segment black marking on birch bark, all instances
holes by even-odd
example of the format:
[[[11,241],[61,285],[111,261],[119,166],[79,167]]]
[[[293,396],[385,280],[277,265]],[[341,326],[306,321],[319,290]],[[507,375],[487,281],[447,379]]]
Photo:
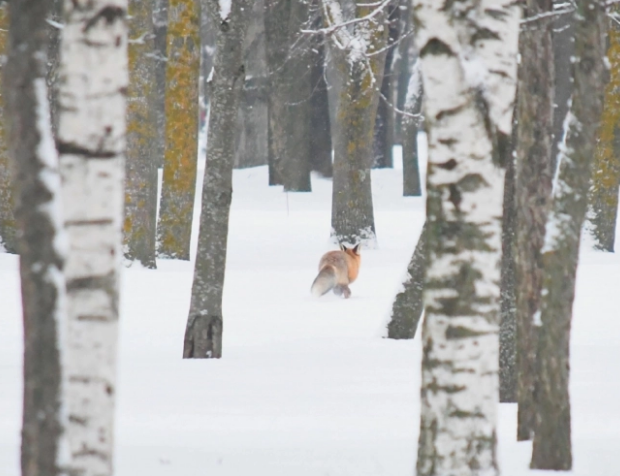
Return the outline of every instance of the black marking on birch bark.
[[[475,27],[475,31],[470,40],[472,44],[473,44],[479,41],[486,40],[500,40],[499,34],[487,28],[481,27]]]
[[[446,117],[447,117],[458,114],[464,110],[466,106],[462,105],[451,109],[446,109],[439,112],[435,117],[436,120],[439,121]]]
[[[107,462],[109,459],[108,454],[91,447],[84,445],[80,450],[72,453],[72,457],[75,458],[90,457],[98,459]]]
[[[80,278],[76,278],[68,280],[66,285],[68,293],[69,292],[85,290],[104,289],[108,290],[114,289],[116,281],[114,274],[99,276],[92,276]]]
[[[126,12],[123,8],[116,6],[107,6],[102,9],[87,22],[83,28],[83,32],[86,33],[98,23],[100,19],[104,20],[108,26],[118,20],[124,20]]]
[[[91,226],[94,225],[106,226],[107,225],[111,225],[115,222],[110,219],[99,219],[95,220],[69,220],[65,221],[65,226],[68,227]]]
[[[81,314],[77,316],[77,320],[79,321],[90,322],[111,322],[115,320],[116,319],[109,317],[111,316],[97,315],[91,315]]]
[[[457,409],[450,412],[448,416],[455,418],[475,418],[486,419],[486,415],[480,412],[473,412]]]
[[[445,332],[446,339],[450,340],[453,339],[461,339],[481,336],[489,334],[486,332],[479,332],[463,326],[455,326],[449,325]]]
[[[437,38],[431,38],[421,50],[420,53],[420,57],[423,57],[427,55],[443,55],[454,56],[454,53],[450,47],[445,43]]]
[[[75,415],[76,414],[70,414],[68,418],[69,422],[73,424],[84,427],[88,425],[89,419],[88,417]]]
[[[443,392],[450,394],[454,394],[459,393],[467,389],[467,386],[453,385],[440,385],[436,382],[432,382],[432,383],[426,386],[425,389],[434,393]]]
[[[57,140],[57,149],[59,154],[64,155],[75,155],[82,156],[86,158],[101,159],[112,159],[116,158],[120,155],[117,151],[93,150],[74,144]]]
[[[447,170],[453,170],[458,164],[458,162],[453,158],[451,158],[451,159],[443,163],[439,163],[435,164],[436,167]],[[442,140],[439,140],[440,143],[450,146],[457,142],[455,139],[446,139]]]

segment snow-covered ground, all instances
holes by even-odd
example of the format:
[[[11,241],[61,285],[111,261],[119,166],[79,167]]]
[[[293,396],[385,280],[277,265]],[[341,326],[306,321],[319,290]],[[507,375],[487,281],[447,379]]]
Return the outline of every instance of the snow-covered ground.
[[[267,167],[235,171],[224,304],[224,347],[222,360],[182,361],[181,354],[192,279],[192,263],[173,261],[158,261],[159,270],[126,269],[123,274],[116,446],[116,476],[281,476],[315,476],[374,475],[407,476],[414,474],[418,427],[421,342],[382,339],[384,322],[423,223],[424,204],[421,198],[403,198],[400,166],[393,170],[374,170],[372,177],[379,250],[363,251],[362,270],[348,301],[331,295],[315,300],[308,293],[321,254],[335,247],[329,243],[331,182],[314,176],[312,194],[284,194],[280,187],[267,187]],[[617,476],[620,472],[620,320],[617,315],[620,278],[620,257],[585,250],[580,264],[571,353],[571,396],[573,412],[574,474],[581,476]],[[18,476],[21,411],[21,364],[22,338],[17,257],[0,253],[0,476]],[[516,443],[516,405],[501,405],[499,427],[501,471],[506,476],[541,474],[528,470],[531,443]]]

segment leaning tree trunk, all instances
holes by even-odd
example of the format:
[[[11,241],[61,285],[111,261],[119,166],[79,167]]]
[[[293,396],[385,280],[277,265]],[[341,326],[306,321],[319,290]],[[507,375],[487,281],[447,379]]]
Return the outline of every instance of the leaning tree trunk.
[[[422,196],[417,138],[420,124],[422,123],[422,116],[421,112],[423,91],[421,74],[419,68],[419,61],[416,60],[409,82],[404,108],[405,115],[403,115],[401,125],[403,181],[403,196]]]
[[[207,0],[212,22],[218,25],[216,50],[213,73],[209,86],[210,102],[207,148],[207,164],[204,179],[198,248],[195,266],[190,307],[185,336],[183,358],[220,358],[222,354],[222,335],[223,327],[222,298],[226,261],[229,215],[232,196],[232,173],[235,150],[234,135],[230,133],[235,126],[245,76],[243,62],[243,46],[248,20],[249,0],[239,0],[232,2],[230,11],[220,11],[219,0]]]
[[[126,91],[128,84],[127,57],[127,2],[122,0],[92,0],[80,3],[65,0],[65,23],[61,40],[59,74],[59,120],[57,145],[60,156],[66,228],[69,236],[69,252],[66,264],[68,318],[65,327],[66,342],[64,346],[67,381],[66,398],[68,421],[67,429],[69,462],[67,472],[88,476],[107,476],[113,473],[113,435],[119,302],[119,277],[122,252],[123,178],[124,174]]]
[[[11,154],[15,172],[16,209],[15,214],[20,237],[19,244],[24,332],[24,388],[21,454],[21,472],[23,476],[59,475],[63,463],[61,438],[63,422],[61,407],[62,372],[60,354],[60,327],[65,317],[65,282],[63,272],[65,253],[65,239],[61,216],[60,193],[61,188],[57,155],[52,134],[45,76],[46,72],[46,20],[49,10],[49,0],[11,1],[10,14],[8,61],[3,72],[7,116],[11,118],[9,130]]]
[[[167,34],[167,58],[165,112],[166,116],[164,166],[157,234],[158,255],[163,258],[190,260],[190,245],[196,182],[198,143],[198,94],[200,63],[199,0],[169,0]]]
[[[156,155],[154,159],[158,168],[163,168],[164,161],[166,138],[163,132],[166,128],[166,115],[165,111],[166,93],[167,46],[168,14],[168,10],[169,0],[154,0],[153,13],[153,33],[154,37],[153,42],[153,55],[156,63],[155,68],[155,80],[156,100],[157,130],[160,131],[156,138]]]
[[[409,263],[403,284],[403,288],[397,295],[394,301],[391,312],[387,329],[388,333],[387,337],[393,339],[414,339],[423,310],[423,296],[426,258],[427,250],[425,235],[427,232],[428,226],[425,222],[412,257]]]
[[[587,197],[592,159],[595,151],[598,128],[602,110],[605,73],[604,42],[606,19],[604,2],[600,0],[577,0],[575,16],[575,58],[572,62],[573,94],[567,128],[565,146],[560,152],[557,178],[554,184],[552,208],[547,225],[543,254],[544,267],[539,336],[535,434],[533,444],[531,469],[570,470],[572,465],[570,404],[569,397],[569,343],[581,231],[587,208]]]
[[[553,52],[551,24],[544,15],[553,11],[552,0],[528,0],[525,10],[525,17],[520,38],[520,56],[517,116],[518,120],[518,132],[516,172],[516,275],[518,403],[518,417],[517,440],[531,440],[534,429],[534,405],[536,346],[536,329],[533,323],[534,316],[539,312],[542,272],[541,249],[544,241],[545,225],[551,197],[553,112]]]
[[[399,17],[400,13],[398,0],[390,0],[387,6],[388,12],[387,22],[388,30],[387,50],[384,67],[384,72],[381,85],[380,94],[375,121],[373,152],[373,168],[393,168],[393,155],[395,119],[394,102],[394,88],[396,80],[395,59],[396,46],[399,40]]]
[[[608,84],[605,89],[604,107],[599,134],[599,140],[597,145],[592,168],[592,181],[589,194],[590,209],[589,218],[590,231],[594,239],[594,247],[599,250],[613,252],[614,248],[616,224],[618,209],[618,194],[620,183],[620,28],[615,21],[610,21],[609,42],[607,57],[610,63],[610,70],[611,76]],[[614,13],[618,13],[619,9],[615,6]]]
[[[324,177],[332,177],[333,173],[332,160],[332,142],[327,83],[325,78],[326,70],[325,39],[322,35],[312,35],[310,39],[309,51],[310,59],[310,77],[311,95],[309,99],[310,115],[310,135],[305,139],[310,141],[310,166],[313,171],[317,171]],[[320,0],[312,0],[311,7],[314,14],[311,25],[312,30],[319,30],[322,25],[322,17],[320,13]]]
[[[6,67],[0,63],[0,68],[1,80],[3,84],[0,94],[0,251],[12,253],[17,253],[17,244],[16,225],[14,213],[13,171],[11,166],[7,142],[6,120],[5,107],[5,91],[8,89],[4,86],[6,73]],[[0,52],[6,55],[8,52],[8,35],[7,33],[9,24],[8,9],[8,2],[3,2],[0,6]]]
[[[127,147],[124,228],[125,259],[132,263],[137,261],[147,268],[156,268],[155,247],[157,198],[157,127],[155,63],[152,53],[154,49],[153,34],[153,3],[139,0],[130,0],[129,5],[130,24],[130,35],[133,40],[129,45],[129,68]]]
[[[335,138],[332,204],[332,235],[339,244],[352,245],[360,243],[367,248],[376,248],[376,241],[370,171],[373,159],[373,140],[375,119],[379,97],[378,89],[382,83],[387,36],[385,4],[377,5],[360,0],[356,4],[353,19],[347,15],[346,0],[322,0],[323,16],[327,26],[325,30],[331,41],[334,65],[341,79],[341,86],[337,109],[338,133]],[[342,22],[356,19],[350,30],[339,26]]]
[[[418,448],[417,475],[498,475],[496,420],[498,394],[499,266],[501,243],[501,228],[503,172],[498,161],[510,135],[515,88],[519,6],[510,0],[486,2],[483,10],[475,0],[441,3],[434,0],[419,0],[415,6],[416,41],[420,57],[425,89],[424,113],[429,135],[429,166],[427,182],[428,253],[425,286],[425,318],[422,331],[423,346],[420,435]],[[472,67],[478,74],[471,76]]]

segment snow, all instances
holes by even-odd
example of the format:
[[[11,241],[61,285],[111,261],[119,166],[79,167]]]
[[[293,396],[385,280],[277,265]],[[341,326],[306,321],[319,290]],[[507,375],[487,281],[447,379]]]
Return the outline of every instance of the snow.
[[[222,360],[182,361],[181,355],[193,270],[188,262],[160,260],[156,271],[134,268],[123,270],[116,442],[116,476],[243,476],[321,476],[370,475],[409,476],[414,473],[419,421],[420,341],[382,340],[383,325],[423,224],[424,204],[422,198],[402,197],[401,169],[372,171],[378,250],[362,250],[362,268],[348,301],[329,295],[316,300],[309,295],[321,253],[336,248],[329,243],[331,181],[313,176],[313,193],[287,195],[278,187],[268,187],[266,166],[235,171],[224,304],[224,347]],[[619,319],[612,299],[620,281],[620,257],[584,249],[579,270],[571,353],[571,383],[575,476],[615,476],[620,473],[617,450],[620,446],[620,379]],[[22,345],[18,261],[15,255],[0,254],[0,294],[3,298],[0,327],[0,475],[19,475],[19,436],[21,420],[21,359]],[[538,476],[549,473],[528,470],[531,443],[516,443],[516,405],[502,404],[499,410],[499,451],[503,476]]]
[[[227,20],[230,14],[232,5],[232,0],[217,0],[219,1],[220,13],[221,18],[223,21]]]

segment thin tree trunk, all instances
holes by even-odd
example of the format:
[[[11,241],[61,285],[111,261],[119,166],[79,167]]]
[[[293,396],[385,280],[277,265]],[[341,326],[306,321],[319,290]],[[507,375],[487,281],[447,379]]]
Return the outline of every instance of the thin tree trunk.
[[[418,242],[408,266],[402,289],[397,295],[394,301],[388,325],[388,338],[395,339],[414,339],[423,310],[423,296],[426,258],[427,250],[425,235],[429,226],[425,223],[420,235]]]
[[[589,194],[590,211],[589,216],[589,225],[594,241],[595,250],[614,252],[615,234],[618,210],[618,194],[620,183],[620,28],[614,20],[610,21],[608,57],[610,64],[611,79],[605,89],[604,106],[599,137],[592,168],[592,181]],[[613,11],[616,15],[620,11],[616,6]]]
[[[520,56],[518,98],[518,132],[516,172],[516,204],[517,208],[516,227],[516,273],[518,400],[518,420],[517,437],[518,441],[531,439],[534,431],[534,408],[536,345],[536,329],[533,325],[533,318],[540,309],[540,295],[542,283],[542,271],[541,250],[544,240],[545,226],[551,197],[553,113],[553,52],[550,22],[534,20],[528,23],[526,19],[553,12],[552,0],[528,0],[525,10],[526,21],[519,39]]]
[[[47,51],[47,68],[46,79],[51,116],[52,129],[55,137],[57,132],[58,118],[58,107],[57,88],[60,40],[63,17],[63,0],[50,0],[51,5],[48,14],[48,21],[47,30],[48,34]]]
[[[199,0],[169,0],[167,35],[166,105],[165,152],[163,178],[160,202],[159,220],[157,228],[158,255],[163,258],[190,260],[190,245],[197,169],[198,127],[199,116],[198,107],[198,88],[200,64]]]
[[[155,64],[152,53],[154,49],[153,34],[153,3],[139,0],[129,0],[130,36],[133,40],[129,45],[129,67],[128,114],[126,176],[124,227],[125,258],[131,262],[138,261],[147,268],[156,268],[155,252],[157,193],[157,132]]]
[[[427,180],[428,249],[424,297],[425,317],[422,332],[423,347],[420,433],[416,475],[498,475],[496,420],[498,395],[499,295],[503,169],[498,164],[511,131],[516,78],[517,41],[520,11],[518,5],[509,0],[492,2],[493,8],[479,8],[475,0],[443,4],[434,0],[419,0],[415,5],[416,40],[424,79],[424,112],[429,138],[429,166]],[[479,74],[474,78],[468,74],[474,67]]]
[[[516,170],[514,145],[516,141],[516,133],[518,126],[516,119],[513,123],[512,143],[506,150],[503,206],[502,223],[502,250],[500,284],[500,331],[499,335],[500,343],[499,366],[500,388],[500,403],[517,403],[517,333],[516,310],[516,264],[515,260],[516,228]],[[515,120],[517,111],[515,110]]]
[[[2,92],[0,95],[0,251],[4,251],[10,253],[17,253],[17,245],[16,224],[14,214],[13,170],[11,166],[7,141],[8,137],[5,111],[5,96],[7,89],[4,85],[6,73],[6,67],[0,63],[0,72],[2,76]],[[8,2],[3,2],[0,6],[0,50],[5,56],[8,52],[8,35],[7,33],[9,24],[8,7]]]
[[[243,46],[248,20],[250,0],[239,0],[232,2],[230,12],[220,12],[219,0],[208,0],[207,3],[213,24],[218,24],[216,51],[213,74],[210,85],[210,111],[207,147],[207,166],[205,170],[197,257],[195,266],[190,307],[185,336],[183,358],[220,358],[222,354],[222,333],[223,329],[222,296],[225,273],[229,215],[232,196],[232,173],[235,149],[234,136],[230,132],[235,126],[245,75],[243,63]]]
[[[310,106],[310,132],[309,136],[310,144],[310,166],[313,171],[317,171],[324,177],[333,177],[331,124],[329,110],[328,90],[325,76],[326,72],[325,38],[321,35],[311,35],[309,50],[310,57],[310,83],[311,87]],[[312,9],[311,14],[312,20],[311,29],[316,30],[323,26],[322,17],[320,13],[320,0],[312,0],[311,5]]]
[[[122,223],[124,196],[123,186],[126,121],[126,104],[125,93],[128,86],[127,53],[127,3],[122,0],[92,0],[84,4],[65,0],[65,23],[61,40],[59,74],[59,120],[57,145],[60,156],[66,228],[69,236],[69,252],[66,264],[68,318],[65,327],[66,342],[64,346],[67,383],[66,395],[68,422],[67,430],[69,462],[67,472],[86,476],[108,476],[113,474],[113,429],[116,388],[116,364],[119,308],[119,278],[122,253]]]
[[[49,0],[11,1],[10,10],[8,61],[3,72],[7,116],[11,118],[9,129],[10,150],[15,172],[16,221],[20,236],[19,244],[24,333],[24,381],[21,454],[21,474],[25,476],[60,475],[62,420],[61,403],[62,373],[60,357],[60,326],[65,316],[65,282],[63,272],[65,250],[61,249],[65,239],[62,224],[60,198],[60,177],[58,171],[58,159],[52,134],[45,76],[46,68],[46,20],[49,10]]]
[[[168,10],[169,0],[153,0],[155,3],[153,9],[153,19],[154,49],[153,53],[156,62],[155,69],[156,110],[157,118],[157,130],[161,132],[156,135],[156,152],[155,161],[158,168],[163,168],[165,152],[166,136],[162,131],[166,131],[166,114],[165,110],[166,96],[167,43],[168,17]]]
[[[375,121],[373,152],[373,168],[393,168],[393,157],[394,135],[395,118],[393,106],[394,100],[394,88],[396,81],[395,60],[396,44],[399,39],[399,13],[398,0],[390,0],[388,7],[388,32],[387,49],[384,67],[384,72],[381,85],[380,94]]]
[[[408,114],[402,118],[402,149],[403,171],[403,196],[421,196],[422,194],[417,139],[419,127],[422,122],[421,112],[423,91],[421,73],[419,69],[419,60],[416,59],[413,71],[409,78],[409,83],[407,92],[407,96],[404,107],[404,111]]]
[[[351,246],[360,243],[367,248],[376,248],[376,238],[371,187],[371,169],[373,158],[373,138],[375,119],[379,97],[378,88],[382,80],[385,58],[385,48],[387,40],[386,12],[384,7],[360,1],[349,13],[345,0],[322,0],[324,17],[329,29],[353,18],[361,19],[371,14],[370,18],[353,24],[351,32],[345,28],[336,28],[330,36],[334,64],[341,79],[341,87],[337,107],[338,133],[335,138],[332,207],[332,235],[339,243]]]
[[[413,71],[413,66],[417,57],[414,46],[412,24],[411,20],[412,14],[412,3],[408,0],[399,0],[399,8],[401,9],[400,18],[400,41],[398,47],[397,61],[395,67],[395,72],[398,76],[396,94],[396,106],[399,110],[404,111],[410,77]],[[402,131],[402,123],[406,117],[401,114],[396,114],[395,119],[395,143],[402,144],[403,140]]]
[[[575,60],[571,61],[574,90],[567,123],[566,146],[560,153],[557,176],[553,191],[553,204],[547,225],[543,252],[544,270],[538,353],[538,381],[536,403],[536,423],[532,454],[531,469],[570,470],[572,466],[570,402],[569,397],[569,343],[581,231],[587,208],[587,197],[592,159],[595,152],[597,132],[602,111],[604,83],[606,75],[604,41],[606,18],[604,2],[597,0],[577,0],[574,18],[575,32]]]

